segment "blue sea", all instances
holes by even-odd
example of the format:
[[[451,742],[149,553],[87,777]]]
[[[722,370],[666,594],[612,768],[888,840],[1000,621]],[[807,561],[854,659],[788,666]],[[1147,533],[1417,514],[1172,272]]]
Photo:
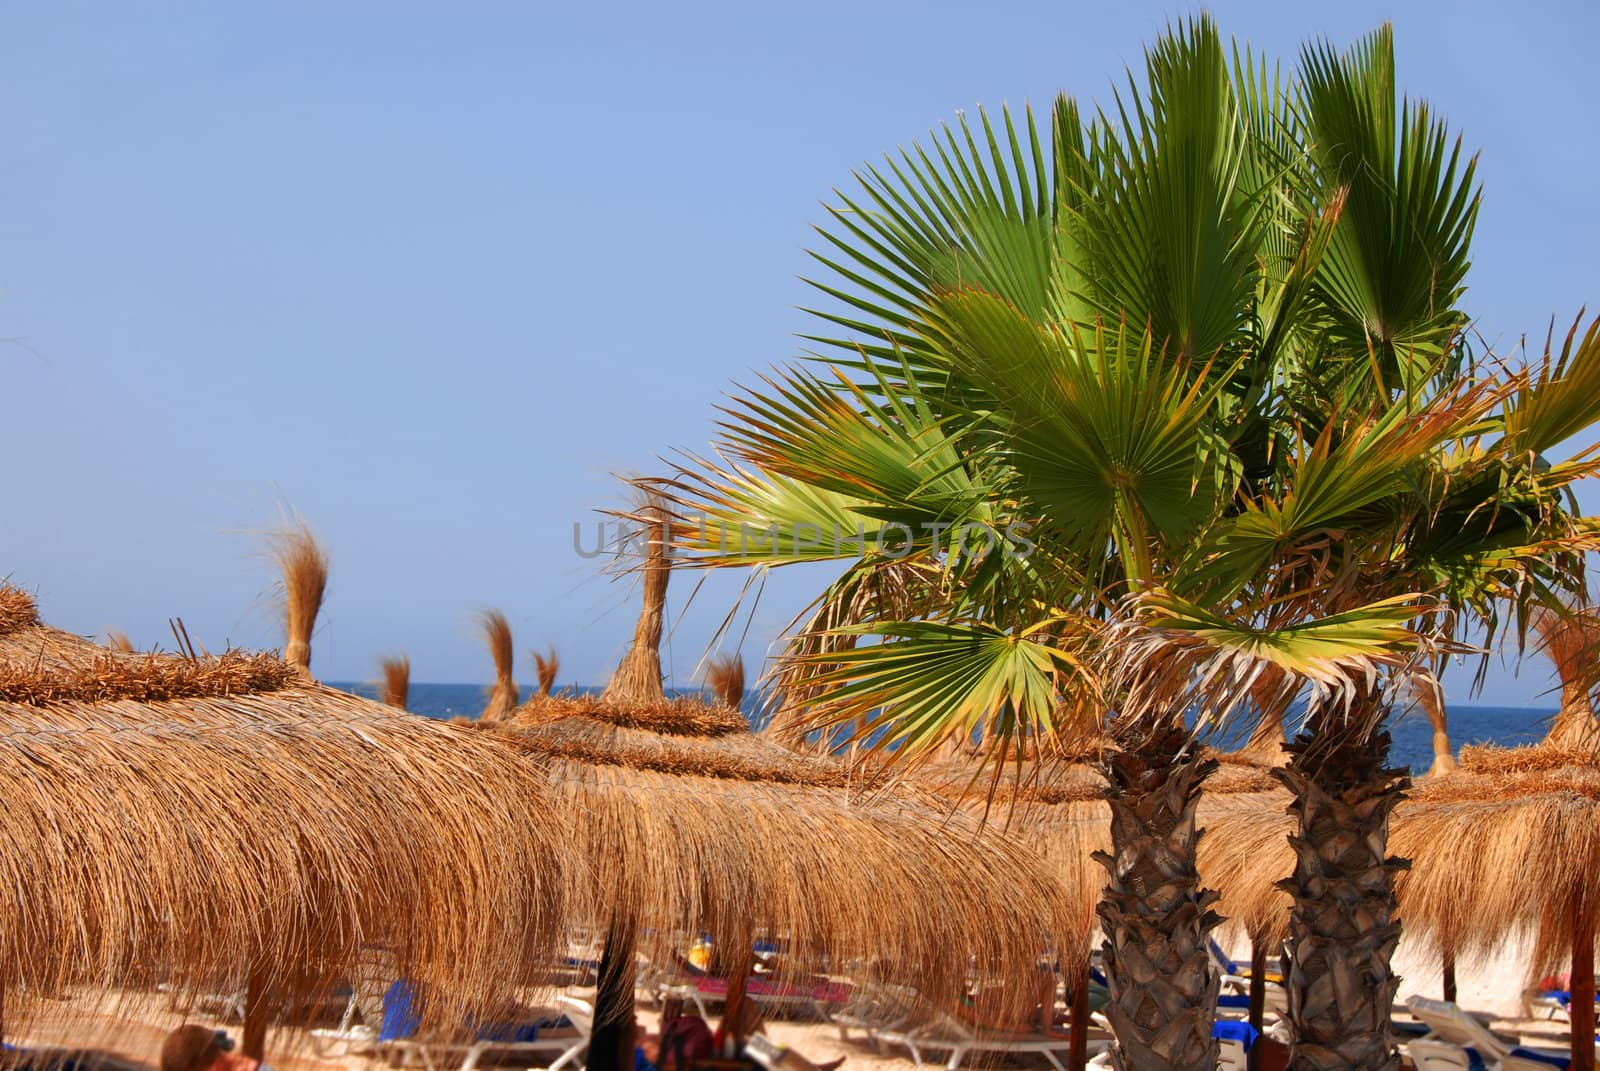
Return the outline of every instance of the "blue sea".
[[[1552,709],[1462,705],[1455,705],[1447,711],[1452,745],[1458,750],[1464,744],[1493,743],[1508,747],[1535,742],[1543,736],[1554,713]],[[409,705],[412,712],[432,718],[477,717],[486,703],[486,687],[476,684],[413,683],[410,688]],[[1419,714],[1403,717],[1391,727],[1393,763],[1421,775],[1430,767],[1432,756],[1431,729],[1426,719]],[[376,699],[376,687],[368,682],[328,682],[333,686]],[[746,715],[754,718],[761,697],[753,692],[746,698]]]

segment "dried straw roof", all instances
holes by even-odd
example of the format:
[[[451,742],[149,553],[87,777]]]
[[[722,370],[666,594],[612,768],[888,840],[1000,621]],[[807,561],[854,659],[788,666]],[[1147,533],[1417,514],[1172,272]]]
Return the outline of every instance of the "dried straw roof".
[[[348,972],[363,942],[386,942],[408,975],[438,991],[438,1016],[502,997],[506,985],[527,977],[563,930],[560,831],[551,820],[553,795],[535,767],[483,735],[403,715],[363,699],[297,680],[295,670],[272,656],[231,654],[216,658],[117,654],[39,625],[12,590],[0,589],[8,629],[0,639],[0,844],[0,961],[6,988],[48,992],[67,982],[119,982],[133,966],[165,969],[178,984],[201,988],[237,982],[252,970],[266,970],[278,988],[313,989]]]
[[[1088,934],[1087,912],[1075,912],[1052,887],[1037,856],[908,789],[873,790],[839,760],[797,754],[752,733],[734,711],[688,700],[628,704],[581,698],[533,699],[493,732],[545,763],[570,808],[576,856],[590,862],[586,885],[605,891],[608,903],[588,905],[590,911],[628,910],[639,925],[665,933],[706,929],[723,936],[765,932],[789,936],[795,966],[875,956],[884,970],[943,999],[960,995],[972,954],[982,970],[1012,977],[1031,970],[1042,948],[1081,946]]]
[[[1094,852],[1111,850],[1109,812],[1105,802],[1106,780],[1094,764],[1082,760],[1034,762],[1008,766],[997,781],[991,771],[975,777],[973,765],[930,766],[916,772],[916,783],[996,826],[1043,858],[1060,895],[1072,910],[1092,915],[1108,877],[1103,867],[1092,858]],[[1288,798],[1271,774],[1268,752],[1208,753],[1220,763],[1205,785],[1199,808],[1198,824],[1209,831],[1199,839],[1198,860],[1204,883],[1225,893],[1218,910],[1248,929],[1259,924],[1252,913],[1258,909],[1255,885],[1243,886],[1249,896],[1240,896],[1241,883],[1228,872],[1239,865],[1231,844],[1219,845],[1211,830],[1232,825],[1236,813],[1254,814],[1272,806],[1281,818]],[[1283,840],[1283,830],[1272,824],[1269,835]]]
[[[1575,908],[1600,918],[1600,899],[1588,891],[1600,869],[1600,771],[1591,752],[1537,746],[1525,748],[1464,748],[1460,772],[1419,781],[1392,813],[1389,846],[1392,854],[1411,860],[1411,868],[1397,876],[1396,887],[1404,930],[1462,958],[1494,952],[1512,935],[1534,936],[1535,950],[1529,968],[1534,976],[1559,967],[1571,951]],[[1238,919],[1247,931],[1281,940],[1286,928],[1290,898],[1275,885],[1293,869],[1287,793],[1282,791],[1205,800],[1207,833],[1201,844],[1202,871],[1208,884],[1222,892],[1225,913]]]

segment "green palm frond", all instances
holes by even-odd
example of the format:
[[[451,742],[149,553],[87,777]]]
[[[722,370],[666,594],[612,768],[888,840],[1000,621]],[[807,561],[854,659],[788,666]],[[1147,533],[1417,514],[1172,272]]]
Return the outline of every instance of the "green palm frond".
[[[1128,95],[1117,94],[1114,115],[1103,116],[1094,133],[1092,159],[1099,164],[1092,196],[1085,196],[1061,226],[1076,230],[1088,253],[1089,297],[1104,317],[1150,324],[1155,338],[1175,355],[1207,358],[1239,339],[1251,327],[1251,300],[1258,286],[1261,245],[1280,201],[1277,174],[1262,174],[1261,157],[1253,157],[1244,114],[1234,90],[1228,56],[1213,20],[1203,15],[1166,34],[1146,54],[1147,88],[1143,92],[1130,75]]]
[[[809,682],[820,689],[804,717],[811,728],[824,731],[842,723],[857,723],[857,734],[911,762],[947,740],[974,742],[980,734],[1002,754],[1009,748],[1052,741],[1064,719],[1095,708],[1093,679],[1080,657],[1042,624],[1022,633],[1008,633],[982,623],[892,622],[837,630],[854,638],[870,637],[880,641],[812,655],[807,659],[821,670]]]
[[[986,503],[993,491],[978,481],[947,431],[917,391],[918,385],[906,368],[905,395],[880,377],[877,401],[840,374],[832,385],[804,371],[792,372],[780,380],[767,380],[768,391],[745,391],[723,410],[728,418],[721,423],[727,450],[763,470],[856,499],[861,511],[887,522],[916,525],[940,521],[959,522],[988,520]]]
[[[858,499],[795,479],[691,456],[674,477],[641,479],[635,483],[668,503],[675,516],[670,535],[679,561],[688,566],[773,566],[799,562],[858,558],[887,543],[897,548],[905,544],[897,530],[891,540],[882,521],[864,511]]]
[[[1025,108],[1021,131],[1009,110],[1002,110],[1002,133],[980,108],[977,132],[966,117],[930,137],[931,151],[919,144],[855,175],[862,191],[854,197],[835,191],[841,205],[828,208],[834,228],[818,230],[828,248],[811,254],[837,278],[833,281],[809,280],[814,287],[842,303],[843,311],[811,309],[821,319],[852,334],[853,338],[806,336],[843,353],[834,359],[851,366],[864,354],[895,364],[920,360],[919,343],[903,326],[918,316],[929,296],[960,287],[978,286],[1001,295],[1033,315],[1043,315],[1053,290],[1054,187],[1033,112]]]
[[[1227,445],[1206,433],[1214,405],[1235,369],[1173,360],[1156,348],[1150,334],[1124,325],[1087,329],[1036,326],[993,295],[969,291],[947,296],[936,304],[936,322],[951,363],[994,400],[990,418],[1022,494],[1065,532],[1076,532],[1082,545],[1091,548],[1116,540],[1132,575],[1149,576],[1148,541],[1153,535],[1183,536],[1230,491],[1235,469]]]
[[[1547,339],[1542,357],[1524,372],[1526,386],[1513,394],[1506,408],[1504,452],[1516,454],[1541,454],[1600,422],[1600,317],[1591,322],[1580,338],[1581,313],[1564,339],[1559,354],[1554,353],[1551,339]]]
[[[1237,512],[1220,520],[1196,554],[1206,557],[1185,580],[1186,584],[1221,583],[1217,597],[1227,597],[1289,551],[1297,540],[1324,536],[1332,529],[1350,534],[1365,523],[1387,521],[1393,508],[1376,509],[1383,501],[1423,494],[1417,467],[1465,437],[1478,433],[1505,395],[1493,384],[1459,384],[1417,412],[1405,400],[1392,404],[1380,415],[1341,429],[1338,419],[1330,419],[1316,440],[1304,444],[1281,478],[1281,491],[1245,500]]]
[[[1392,31],[1386,25],[1341,55],[1324,42],[1306,47],[1302,55],[1305,121],[1325,188],[1342,190],[1347,202],[1317,277],[1316,290],[1330,316],[1329,337],[1340,360],[1373,359],[1374,385],[1381,391],[1417,392],[1466,321],[1457,308],[1469,263],[1468,250],[1480,198],[1474,186],[1475,159],[1463,160],[1460,139],[1452,140],[1424,103],[1397,103]]]

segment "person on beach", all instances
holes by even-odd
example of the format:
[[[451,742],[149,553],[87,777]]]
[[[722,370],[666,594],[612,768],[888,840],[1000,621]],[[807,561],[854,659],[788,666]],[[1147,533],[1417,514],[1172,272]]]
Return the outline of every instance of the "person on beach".
[[[225,1032],[197,1024],[185,1024],[172,1031],[163,1042],[159,1062],[160,1071],[264,1071],[260,1061],[233,1053],[234,1043]]]

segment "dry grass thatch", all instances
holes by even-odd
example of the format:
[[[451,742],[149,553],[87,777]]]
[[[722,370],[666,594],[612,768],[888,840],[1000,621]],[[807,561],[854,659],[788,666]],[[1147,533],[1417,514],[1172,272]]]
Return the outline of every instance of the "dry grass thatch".
[[[663,627],[666,593],[670,576],[670,527],[666,510],[659,502],[651,501],[636,516],[642,528],[644,562],[640,569],[643,586],[643,604],[630,646],[603,693],[603,698],[618,703],[653,703],[665,699],[659,650]]]
[[[129,637],[123,632],[119,630],[109,630],[107,634],[107,645],[112,652],[120,654],[134,654],[134,647]]]
[[[1600,899],[1590,892],[1593,874],[1600,870],[1600,770],[1589,753],[1538,748],[1464,748],[1462,771],[1418,783],[1394,812],[1390,825],[1389,852],[1412,863],[1396,882],[1405,931],[1463,959],[1491,954],[1513,936],[1533,936],[1535,951],[1528,964],[1531,978],[1558,968],[1570,953],[1576,911],[1600,915]],[[1199,851],[1203,880],[1222,894],[1222,911],[1248,931],[1276,940],[1284,936],[1290,897],[1276,886],[1294,867],[1287,792],[1204,797],[1200,816],[1207,830]]]
[[[702,736],[623,726],[624,718],[584,716],[605,705],[597,701],[534,700],[541,714],[492,731],[548,765],[571,810],[575,855],[590,862],[586,889],[601,891],[587,906],[597,919],[619,910],[629,912],[642,934],[708,930],[730,943],[757,932],[787,934],[797,968],[862,959],[859,969],[923,987],[940,999],[957,999],[966,983],[969,956],[977,956],[980,971],[1011,979],[1029,976],[1039,950],[1050,945],[1070,953],[1085,947],[1089,925],[1089,905],[1071,904],[1051,885],[1042,861],[1019,841],[981,832],[975,819],[934,807],[914,792],[866,791],[849,767],[833,759],[798,755],[745,731]]]
[[[619,704],[591,696],[542,696],[531,700],[515,710],[513,721],[522,726],[538,726],[573,718],[603,723],[620,728],[641,730],[673,736],[715,737],[733,733],[746,733],[750,725],[737,710],[710,706],[692,698],[663,699],[653,703]]]
[[[401,710],[407,709],[409,694],[410,668],[409,656],[403,654],[380,658],[380,668],[382,675],[380,698],[384,705]]]
[[[92,703],[125,700],[148,702],[195,698],[258,694],[281,690],[297,678],[296,670],[273,654],[230,651],[216,657],[192,658],[172,655],[120,656],[108,651],[96,662],[71,668],[41,669],[34,665],[0,661],[0,701],[37,706],[69,702]]]
[[[0,936],[9,985],[45,992],[71,982],[118,983],[134,963],[163,967],[175,983],[198,990],[229,986],[255,968],[284,989],[331,985],[354,966],[363,943],[382,942],[395,949],[397,969],[466,1004],[489,1003],[549,952],[562,919],[558,832],[547,820],[549,794],[532,769],[493,742],[321,688],[298,688],[266,695],[156,703],[65,704],[47,708],[1,702],[0,764],[10,785],[0,815],[7,852],[0,862]]]
[[[534,699],[520,708],[505,739],[521,751],[562,760],[714,779],[806,785],[843,789],[862,783],[843,763],[819,757],[798,755],[751,735],[741,717],[734,726],[729,711],[682,698],[634,711],[620,710],[592,697]]]
[[[0,960],[11,996],[52,992],[67,984],[122,984],[136,971],[160,970],[182,990],[214,992],[256,972],[274,992],[308,992],[348,976],[364,943],[381,942],[393,951],[395,970],[444,995],[432,1016],[445,1023],[465,1008],[491,1006],[547,959],[566,924],[560,862],[565,854],[546,777],[514,752],[485,736],[406,716],[345,693],[301,683],[277,657],[233,652],[214,659],[171,655],[119,656],[99,647],[93,658],[3,665],[8,690],[0,695],[0,843]],[[269,676],[272,690],[248,687],[252,674]]]
[[[520,692],[513,678],[514,645],[511,628],[505,615],[498,610],[486,610],[479,615],[479,622],[495,668],[496,681],[492,688],[482,718],[489,720],[497,720],[508,716],[518,704]]]
[[[8,584],[0,583],[0,634],[10,633],[38,624],[37,604],[31,594]]]
[[[560,667],[560,659],[555,649],[551,646],[545,654],[529,652],[536,667],[537,681],[537,696],[549,696],[556,681]]]
[[[325,592],[329,570],[328,558],[303,520],[297,519],[270,536],[271,553],[281,572],[281,591],[284,604],[286,635],[284,658],[300,672],[305,679],[310,680],[311,638]]]

